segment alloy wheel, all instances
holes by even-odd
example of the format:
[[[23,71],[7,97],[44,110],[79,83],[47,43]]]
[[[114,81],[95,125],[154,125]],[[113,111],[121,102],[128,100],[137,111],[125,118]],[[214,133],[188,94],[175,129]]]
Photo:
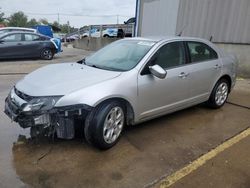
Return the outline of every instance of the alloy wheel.
[[[104,122],[103,133],[103,137],[106,143],[111,144],[117,140],[123,128],[124,124],[124,113],[122,108],[120,107],[115,107],[111,109],[107,115]]]
[[[47,49],[43,51],[43,58],[46,59],[51,59],[52,58],[52,54],[51,50]]]
[[[227,83],[223,82],[221,83],[219,83],[221,84],[217,87],[215,97],[215,101],[218,106],[220,106],[225,103],[226,100],[228,95],[228,87]]]

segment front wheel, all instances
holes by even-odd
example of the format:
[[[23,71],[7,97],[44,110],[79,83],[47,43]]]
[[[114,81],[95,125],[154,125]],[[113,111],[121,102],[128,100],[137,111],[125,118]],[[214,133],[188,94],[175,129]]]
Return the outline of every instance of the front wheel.
[[[85,127],[84,131],[86,140],[91,144],[95,146],[100,149],[108,149],[115,145],[118,142],[125,123],[125,114],[123,105],[118,102],[114,101],[111,102],[102,104],[92,111],[88,116],[85,123]]]
[[[53,53],[51,49],[47,48],[46,48],[42,50],[41,54],[41,58],[45,60],[49,60],[53,59],[54,54]]]
[[[209,99],[207,102],[208,106],[216,109],[222,107],[225,103],[228,97],[229,91],[229,82],[225,79],[221,79],[216,83],[215,87],[214,87]]]

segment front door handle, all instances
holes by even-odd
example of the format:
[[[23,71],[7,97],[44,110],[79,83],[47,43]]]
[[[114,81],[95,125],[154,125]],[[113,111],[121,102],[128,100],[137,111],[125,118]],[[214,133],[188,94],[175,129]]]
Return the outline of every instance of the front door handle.
[[[190,74],[188,73],[182,72],[177,76],[180,78],[185,78]]]
[[[221,67],[221,65],[217,64],[214,66],[214,69],[220,69]]]
[[[22,45],[22,43],[17,43],[17,45]]]

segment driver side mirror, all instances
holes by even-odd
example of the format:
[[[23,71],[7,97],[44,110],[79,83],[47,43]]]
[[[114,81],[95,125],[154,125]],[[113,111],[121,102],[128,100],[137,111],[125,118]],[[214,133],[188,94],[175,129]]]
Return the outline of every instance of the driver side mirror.
[[[161,79],[164,79],[166,77],[167,73],[162,67],[156,64],[157,65],[149,66],[149,70],[151,74]]]
[[[0,38],[0,43],[3,43],[5,41],[1,39]]]

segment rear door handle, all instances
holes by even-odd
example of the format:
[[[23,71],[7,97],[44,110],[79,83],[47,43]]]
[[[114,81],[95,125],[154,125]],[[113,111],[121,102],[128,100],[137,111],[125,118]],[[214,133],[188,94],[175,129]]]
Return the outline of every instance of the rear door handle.
[[[190,74],[188,73],[182,72],[177,76],[180,78],[185,78]]]
[[[22,43],[17,43],[17,45],[22,45]]]

